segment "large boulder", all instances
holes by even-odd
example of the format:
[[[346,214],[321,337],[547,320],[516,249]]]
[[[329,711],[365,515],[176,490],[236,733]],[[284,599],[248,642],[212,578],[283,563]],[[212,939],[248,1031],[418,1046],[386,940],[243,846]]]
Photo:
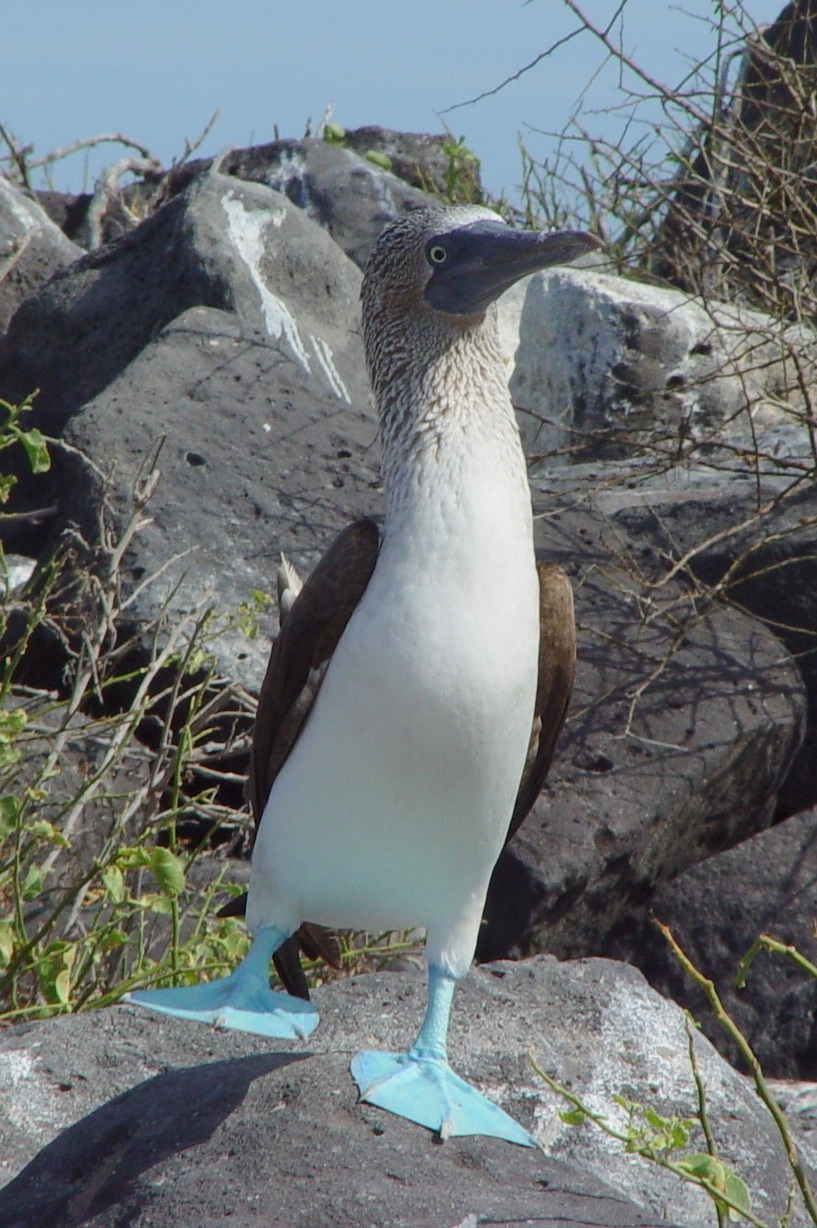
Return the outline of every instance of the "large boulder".
[[[280,344],[285,355],[307,375],[315,373],[315,400],[351,404],[354,399],[369,400],[365,374],[359,365],[360,347],[350,338],[361,276],[320,227],[310,224],[302,212],[266,187],[244,183],[223,175],[214,167],[129,235],[98,252],[87,255],[25,303],[16,314],[0,350],[0,394],[15,401],[38,387],[36,422],[47,433],[59,436],[72,414],[108,386],[165,326],[191,307],[209,307],[235,315],[250,344],[254,336]]]
[[[604,507],[623,531],[641,542],[651,557],[650,575],[677,560],[685,560],[684,572],[706,590],[722,585],[723,596],[767,623],[797,663],[807,696],[807,718],[804,742],[780,794],[777,817],[782,818],[812,806],[817,802],[817,500],[808,465],[776,464],[768,457],[753,477],[725,477],[710,471],[707,479],[689,480],[689,474],[672,481],[653,481],[639,498],[633,491],[607,491]],[[801,436],[807,447],[807,433],[801,428]]]
[[[110,243],[185,189],[217,162],[222,172],[242,180],[263,184],[285,195],[327,230],[339,245],[362,269],[381,228],[406,210],[444,196],[451,167],[450,138],[397,132],[375,126],[349,131],[335,141],[313,138],[281,139],[258,146],[229,149],[217,159],[195,159],[127,185],[112,197],[100,220],[102,241]],[[39,192],[36,196],[50,218],[76,243],[84,240],[88,210],[93,198],[88,194],[75,197],[53,192]],[[467,158],[475,197],[479,195],[479,163],[468,151],[460,151],[460,159]]]
[[[426,993],[421,972],[381,973],[327,985],[314,995],[323,1018],[306,1051],[119,1008],[9,1029],[0,1035],[0,1161],[9,1183],[0,1194],[0,1219],[6,1228],[43,1228],[75,1222],[98,1228],[120,1224],[207,1228],[227,1220],[239,1228],[271,1224],[322,1226],[367,1223],[386,1226],[465,1225],[488,1219],[509,1223],[558,1222],[580,1225],[710,1225],[714,1212],[706,1195],[630,1155],[587,1125],[578,1129],[559,1120],[556,1102],[527,1063],[529,1050],[549,1073],[620,1125],[625,1113],[612,1099],[621,1093],[668,1116],[695,1117],[697,1099],[682,1012],[649,990],[637,972],[602,960],[560,965],[548,957],[521,966],[501,965],[471,973],[459,993],[452,1022],[451,1049],[454,1065],[541,1137],[546,1154],[487,1139],[455,1139],[438,1147],[424,1129],[358,1102],[348,1068],[350,1054],[363,1045],[403,1049],[418,1023]],[[701,1039],[695,1046],[719,1153],[751,1186],[754,1211],[771,1223],[785,1208],[791,1176],[776,1128],[744,1081]],[[703,1149],[699,1128],[689,1148]],[[805,1222],[797,1207],[793,1224]]]
[[[679,457],[693,445],[753,447],[758,431],[776,429],[784,447],[808,454],[807,436],[802,427],[817,380],[817,336],[806,327],[783,327],[767,316],[725,303],[706,303],[678,291],[651,286],[590,269],[557,268],[532,277],[520,321],[520,342],[510,388],[531,450],[564,453],[565,459],[624,456],[651,449],[658,464],[675,452]]]
[[[211,587],[218,621],[216,647],[222,665],[256,688],[264,672],[266,649],[248,642],[235,627],[236,609],[256,591],[270,592],[279,551],[289,550],[301,566],[310,565],[341,525],[370,509],[371,487],[376,484],[375,428],[357,323],[360,273],[325,232],[278,192],[210,171],[122,242],[86,257],[18,312],[0,356],[4,392],[11,397],[39,385],[34,421],[49,433],[63,435],[48,482],[57,489],[61,527],[74,523],[89,544],[98,539],[104,509],[111,509],[114,533],[121,531],[133,511],[134,494],[159,446],[162,477],[149,506],[150,521],[126,558],[124,579],[130,590],[158,570],[162,580],[144,588],[130,612],[135,621],[152,620],[161,609],[172,618],[185,616]]]
[[[412,208],[430,203],[429,194],[406,182],[384,166],[339,145],[315,138],[282,140],[263,146],[229,152],[222,161],[223,172],[251,181],[261,182],[285,195],[314,221],[326,229],[343,251],[362,269],[379,234],[388,223]],[[191,170],[197,173],[197,165],[191,164]]]
[[[356,129],[346,129],[341,137],[343,146],[371,159],[372,154],[387,159],[390,171],[408,184],[446,200],[454,192],[457,196],[457,203],[483,203],[484,195],[480,180],[480,162],[461,140],[456,142],[450,134],[423,134],[402,132],[371,125]]]

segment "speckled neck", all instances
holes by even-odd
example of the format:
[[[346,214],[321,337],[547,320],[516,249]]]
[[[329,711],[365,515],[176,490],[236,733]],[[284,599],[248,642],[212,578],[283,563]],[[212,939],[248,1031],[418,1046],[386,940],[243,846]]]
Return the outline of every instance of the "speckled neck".
[[[527,493],[525,465],[501,356],[495,306],[491,306],[484,317],[465,322],[444,322],[433,312],[413,317],[410,325],[396,313],[364,317],[364,335],[368,365],[380,419],[383,478],[388,514],[416,488],[456,480],[457,465],[452,463],[452,451],[457,457],[485,444],[495,451],[497,465]]]

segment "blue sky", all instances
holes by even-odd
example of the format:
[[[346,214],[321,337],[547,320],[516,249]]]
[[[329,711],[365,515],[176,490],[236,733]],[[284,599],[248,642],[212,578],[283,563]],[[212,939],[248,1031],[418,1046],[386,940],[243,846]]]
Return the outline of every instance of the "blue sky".
[[[182,153],[185,138],[195,139],[218,106],[222,115],[201,152],[270,140],[276,123],[282,136],[301,136],[308,116],[317,122],[332,102],[335,122],[349,128],[371,123],[412,131],[441,131],[444,122],[479,154],[488,190],[515,195],[520,178],[519,133],[537,154],[546,151],[548,141],[529,132],[527,126],[559,130],[570,117],[584,87],[603,62],[601,50],[587,34],[573,40],[500,93],[469,106],[443,111],[495,86],[577,25],[560,0],[236,0],[142,0],[136,5],[116,0],[78,0],[72,5],[36,0],[13,4],[5,0],[1,29],[0,121],[41,154],[85,136],[117,129],[145,143],[166,164]],[[692,58],[704,58],[711,49],[714,0],[687,0],[683,8],[650,0],[626,0],[623,45],[661,81],[680,80]],[[76,191],[89,187],[96,172],[119,153],[111,147],[89,159],[78,156],[54,168],[55,187]],[[583,109],[616,103],[616,73],[609,64],[596,78]],[[757,23],[773,20],[784,0],[746,0],[746,9]],[[602,25],[617,8],[619,0],[584,0],[585,11]],[[608,122],[607,134],[614,137],[618,120]]]

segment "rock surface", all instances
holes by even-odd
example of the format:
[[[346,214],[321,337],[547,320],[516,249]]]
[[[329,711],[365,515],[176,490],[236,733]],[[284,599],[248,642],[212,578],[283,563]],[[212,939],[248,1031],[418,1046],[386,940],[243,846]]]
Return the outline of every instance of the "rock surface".
[[[613,932],[604,947],[607,953],[638,966],[656,989],[691,1010],[711,1040],[734,1063],[739,1057],[708,1009],[702,994],[687,982],[649,918],[648,911],[664,921],[697,967],[714,982],[722,1001],[750,1043],[768,1077],[817,1081],[817,982],[783,956],[761,951],[754,959],[744,988],[735,988],[736,966],[761,932],[796,947],[805,958],[817,965],[814,919],[817,915],[817,811],[810,810],[787,820],[658,887],[645,910],[633,910]]]
[[[556,1222],[599,1225],[711,1224],[712,1210],[706,1196],[613,1146],[589,1129],[560,1123],[555,1104],[527,1063],[528,1049],[548,1071],[616,1120],[613,1093],[644,1100],[662,1112],[690,1115],[695,1103],[682,1013],[649,990],[635,971],[597,960],[564,965],[545,957],[523,965],[499,965],[472,973],[460,992],[452,1023],[451,1048],[455,1065],[542,1137],[546,1155],[487,1139],[457,1139],[439,1147],[423,1129],[358,1102],[348,1070],[349,1057],[360,1046],[404,1047],[421,1013],[425,984],[420,973],[383,973],[324,986],[315,996],[323,1021],[305,1051],[267,1047],[255,1037],[216,1031],[123,1008],[9,1029],[0,1035],[0,1152],[9,1183],[0,1194],[0,1221],[8,1228],[53,1228],[58,1225],[207,1228],[227,1222],[240,1228],[280,1225],[458,1226],[492,1219],[503,1223]],[[696,1045],[719,1152],[752,1186],[755,1211],[769,1222],[784,1208],[789,1177],[774,1127],[743,1081],[702,1039]]]
[[[19,305],[55,272],[73,263],[83,252],[71,242],[50,219],[37,202],[21,189],[0,174],[0,335],[4,332]]]
[[[794,425],[794,436],[807,445],[803,422],[811,401],[803,388],[817,384],[817,337],[804,328],[779,329],[769,317],[725,304],[706,304],[678,291],[649,286],[593,270],[560,267],[532,277],[520,323],[520,343],[510,389],[532,451],[562,451],[576,459],[630,455],[648,445],[656,455],[681,452],[692,443],[754,445],[757,432],[770,426]]]
[[[157,183],[138,183],[124,190],[123,197],[147,213],[185,189],[217,162],[221,173],[242,181],[264,185],[284,195],[314,222],[327,230],[339,247],[362,269],[376,239],[386,224],[410,209],[429,203],[433,198],[416,186],[417,174],[408,183],[400,175],[416,164],[411,154],[421,155],[419,142],[405,149],[404,156],[395,158],[395,172],[365,157],[364,140],[359,154],[339,144],[316,138],[286,139],[248,148],[228,150],[217,159],[198,159],[173,169]],[[437,170],[433,161],[428,169],[430,184],[435,181]],[[389,147],[387,130],[368,130],[385,133],[383,150]]]
[[[239,179],[266,185],[284,194],[324,228],[361,269],[382,227],[406,210],[430,202],[429,189],[438,200],[445,190],[445,177],[449,159],[444,149],[450,138],[397,132],[376,127],[348,131],[340,142],[316,138],[284,139],[242,149],[229,149],[217,159],[221,172]],[[129,215],[131,229],[212,167],[214,159],[195,159],[125,187],[101,220],[104,242],[112,242],[120,236]],[[76,242],[82,242],[87,212],[91,196],[68,197],[51,191],[36,194],[50,218]],[[478,161],[470,164],[478,196]],[[378,160],[365,156],[373,151]]]
[[[342,145],[364,157],[373,152],[388,159],[390,170],[402,180],[426,193],[430,191],[440,199],[445,199],[451,189],[452,160],[460,153],[459,165],[455,162],[454,169],[467,169],[472,188],[469,198],[469,203],[483,203],[483,194],[479,178],[480,164],[474,154],[454,141],[450,134],[428,134],[406,133],[369,125],[358,129],[344,130]],[[462,177],[457,187],[463,188]]]
[[[215,607],[226,622],[253,590],[271,591],[278,554],[284,548],[309,566],[344,523],[370,509],[370,487],[378,482],[372,447],[375,431],[357,322],[360,273],[319,226],[272,189],[211,172],[119,244],[84,258],[20,311],[2,347],[3,391],[12,399],[34,385],[40,387],[33,421],[84,454],[56,449],[54,470],[46,479],[61,503],[60,526],[74,522],[90,543],[98,536],[102,505],[109,502],[119,531],[132,512],[133,493],[161,441],[162,479],[150,505],[151,521],[129,558],[131,584],[164,568],[161,582],[146,589],[132,616],[150,621],[171,592],[170,617],[184,616],[212,588]],[[259,687],[267,655],[226,626],[215,646],[224,669],[238,662],[241,681]],[[194,577],[188,588],[176,589],[184,574]],[[114,476],[107,484],[96,471]]]
[[[165,326],[191,307],[204,306],[234,314],[250,341],[253,332],[281,343],[285,354],[307,374],[315,373],[314,398],[349,404],[355,396],[369,400],[365,372],[360,366],[360,344],[350,340],[361,276],[320,227],[310,224],[301,211],[267,188],[237,181],[213,169],[120,242],[83,257],[25,304],[15,317],[0,347],[0,390],[13,401],[38,386],[37,423],[48,434],[59,435],[72,414],[110,384]]]
[[[812,806],[817,798],[817,552],[817,498],[813,484],[803,479],[808,469],[778,464],[775,476],[768,473],[751,479],[725,481],[710,472],[708,483],[693,487],[649,491],[648,498],[626,507],[611,498],[606,506],[621,527],[654,551],[654,557],[666,560],[688,557],[687,572],[706,587],[725,583],[724,596],[765,621],[795,659],[804,682],[807,698],[807,726],[802,748],[782,789],[777,812],[778,819]]]

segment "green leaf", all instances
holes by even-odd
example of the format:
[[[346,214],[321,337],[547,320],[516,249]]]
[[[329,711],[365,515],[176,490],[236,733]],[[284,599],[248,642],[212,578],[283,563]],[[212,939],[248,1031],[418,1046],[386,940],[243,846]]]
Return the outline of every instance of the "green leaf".
[[[98,948],[103,954],[127,944],[129,940],[127,935],[122,929],[112,929],[105,932],[100,940]]]
[[[70,1000],[70,991],[71,987],[70,970],[65,968],[56,975],[54,983],[54,989],[56,996],[60,1003],[67,1005]]]
[[[15,943],[15,939],[14,932],[11,925],[5,921],[0,921],[0,966],[4,967],[8,965],[13,954]]]
[[[51,462],[46,442],[39,429],[35,428],[25,431],[14,429],[26,453],[32,473],[36,474],[46,472],[50,469]]]
[[[727,1169],[724,1194],[743,1211],[747,1212],[751,1211],[751,1197],[747,1185],[735,1174]],[[739,1213],[729,1206],[728,1210],[729,1218],[734,1221],[740,1218]]]
[[[21,805],[18,796],[2,796],[0,800],[0,842],[18,827]]]
[[[119,849],[117,856],[117,862],[124,869],[139,869],[147,867],[151,865],[151,856],[143,846],[139,845],[133,846],[125,846]]]
[[[124,901],[126,894],[124,877],[120,868],[116,865],[110,865],[102,872],[102,879],[108,895],[112,903],[119,904]]]
[[[0,732],[3,736],[12,737],[17,736],[23,729],[27,722],[27,710],[21,707],[17,707],[9,710],[0,711]]]
[[[676,1161],[679,1167],[695,1177],[706,1180],[716,1189],[727,1197],[743,1211],[751,1211],[751,1196],[745,1183],[718,1158],[705,1153],[695,1153]],[[740,1218],[739,1212],[715,1199],[728,1213],[730,1220],[736,1220]]]
[[[36,898],[40,893],[42,889],[44,876],[40,867],[35,865],[30,865],[27,870],[21,885],[21,895],[23,899],[27,901]]]
[[[724,1189],[725,1185],[726,1169],[722,1162],[712,1155],[705,1153],[694,1153],[677,1160],[678,1165],[693,1176],[706,1179],[719,1189]]]
[[[155,847],[151,855],[150,867],[163,894],[171,898],[178,896],[185,886],[185,874],[183,861],[168,849],[163,847]]]
[[[391,161],[386,155],[374,150],[370,150],[365,155],[365,160],[386,171],[391,171],[392,167]]]
[[[48,842],[62,848],[68,848],[69,844],[62,832],[55,828],[51,822],[45,819],[40,819],[31,824],[28,830],[31,835],[49,840]]]
[[[586,1119],[586,1115],[582,1109],[577,1108],[566,1110],[561,1110],[558,1115],[563,1122],[571,1126],[579,1126],[583,1124]]]
[[[155,912],[162,915],[170,915],[172,911],[172,903],[171,899],[164,895],[156,893],[148,893],[141,896],[136,902],[139,907]]]
[[[655,1130],[664,1132],[669,1124],[669,1119],[663,1118],[652,1107],[647,1106],[644,1111],[644,1120]]]

